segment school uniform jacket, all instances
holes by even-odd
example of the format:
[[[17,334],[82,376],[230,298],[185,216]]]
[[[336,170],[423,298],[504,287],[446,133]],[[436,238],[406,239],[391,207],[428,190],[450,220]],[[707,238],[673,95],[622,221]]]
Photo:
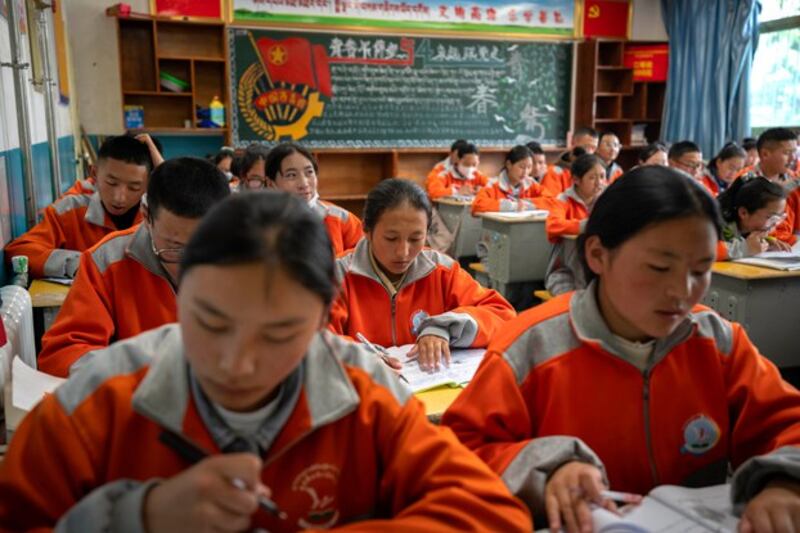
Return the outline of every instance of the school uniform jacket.
[[[546,172],[541,181],[542,186],[547,192],[549,196],[556,197],[571,187],[573,183],[570,169],[571,163],[564,157],[568,157],[568,152],[561,156],[556,164],[549,165]]]
[[[322,218],[327,230],[332,243],[335,256],[347,250],[354,248],[363,235],[362,223],[358,217],[346,210],[331,203],[317,199],[311,206],[312,210]]]
[[[511,496],[498,477],[451,434],[427,422],[423,407],[371,353],[323,331],[313,339],[302,363],[282,385],[278,407],[256,435],[264,464],[260,480],[272,490],[272,498],[287,517],[285,521],[259,510],[252,517],[251,527],[275,532],[346,526],[364,531],[429,531],[452,530],[495,531],[530,531],[532,526],[525,505]],[[215,455],[228,448],[218,444],[226,429],[209,414],[208,400],[198,397],[183,351],[178,324],[171,324],[116,344],[95,354],[53,395],[47,396],[22,422],[0,468],[0,524],[14,530],[57,527],[66,532],[143,531],[142,506],[148,488],[192,466],[158,439],[165,429]]]
[[[368,242],[363,238],[354,250],[337,259],[337,273],[341,283],[340,295],[332,307],[330,327],[337,334],[354,337],[360,332],[373,342],[386,346],[413,344],[419,336],[434,335],[447,339],[450,345],[458,348],[485,347],[506,321],[516,316],[514,309],[498,292],[481,286],[450,257],[430,249],[423,249],[408,269],[405,279],[395,295],[391,296],[372,267]]]
[[[555,201],[550,203],[550,212],[546,221],[546,232],[549,240],[554,243],[558,242],[561,236],[566,235],[577,235],[581,233],[585,225],[585,221],[589,216],[590,209],[581,198],[576,191],[573,185],[568,188],[568,189],[558,195]]]
[[[759,353],[739,324],[728,322],[706,307],[698,306],[672,334],[655,342],[654,352],[644,372],[630,362],[600,315],[593,282],[586,290],[557,297],[518,316],[491,343],[475,377],[445,413],[442,422],[505,479],[507,486],[537,513],[544,511],[543,492],[547,477],[562,464],[572,460],[591,462],[603,469],[611,488],[642,494],[661,484],[702,486],[726,482],[729,462],[735,470],[731,495],[736,503],[751,499],[770,475],[781,473],[800,480],[800,393],[782,380],[776,367]]]
[[[440,174],[450,170],[452,165],[449,156],[448,156],[433,167],[426,177],[426,183],[430,182],[433,179]]]
[[[458,174],[455,169],[451,168],[439,173],[434,176],[432,171],[425,183],[429,197],[433,199],[450,196],[454,196],[458,194],[458,189],[468,182],[473,187],[479,189],[486,186],[489,180],[487,176],[476,170],[471,179],[465,179]]]
[[[532,178],[526,177],[516,187],[512,187],[508,179],[507,172],[504,170],[485,187],[478,192],[472,205],[472,215],[484,212],[518,211],[519,201],[523,203],[523,210],[548,209],[549,203],[543,196],[544,191],[541,185]]]
[[[786,218],[779,223],[772,235],[779,239],[792,245],[796,244],[800,231],[800,188],[794,188],[788,195],[785,210]]]
[[[142,224],[129,229],[112,234],[82,255],[81,268],[67,297],[54,323],[42,338],[42,348],[38,358],[39,369],[52,375],[67,376],[73,363],[90,351],[106,347],[114,342],[162,325],[177,320],[175,291],[167,273],[153,252],[150,235],[146,225]]]
[[[721,239],[718,243],[717,250],[717,260],[733,260],[742,258],[752,256],[748,248],[746,240],[739,230],[737,222],[728,222],[722,227]]]
[[[775,180],[770,180],[779,184],[785,188],[788,193],[800,186],[800,182],[789,170],[780,174]],[[737,179],[742,177],[747,178],[763,177],[769,180],[762,170],[761,170],[760,163],[755,165],[743,168],[736,176]]]
[[[717,197],[720,192],[720,188],[719,184],[715,178],[710,174],[710,171],[706,170],[706,172],[700,177],[699,182],[713,197]]]
[[[97,191],[95,177],[89,176],[84,179],[76,179],[75,183],[68,189],[64,193],[62,197],[67,195],[74,194],[91,194]]]
[[[614,161],[613,160],[610,164],[606,165],[606,175],[607,183],[611,184],[624,174],[624,171],[621,166]]]
[[[73,278],[78,268],[81,253],[95,244],[108,234],[118,230],[105,210],[100,199],[99,193],[89,194],[67,194],[46,208],[45,208],[42,221],[10,244],[5,249],[7,259],[16,255],[24,255],[29,257],[29,272],[34,279],[48,276]],[[141,222],[141,213],[137,213],[134,223]]]
[[[545,223],[548,238],[554,245],[546,270],[545,279],[545,289],[554,295],[558,295],[575,290],[585,288],[586,282],[584,271],[579,258],[576,240],[561,238],[567,235],[573,236],[582,233],[591,210],[579,196],[573,186],[568,189],[553,202],[547,219]]]

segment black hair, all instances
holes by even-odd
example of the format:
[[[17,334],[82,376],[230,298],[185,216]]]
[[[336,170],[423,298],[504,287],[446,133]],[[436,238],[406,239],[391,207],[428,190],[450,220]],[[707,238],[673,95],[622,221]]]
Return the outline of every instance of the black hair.
[[[466,155],[471,154],[479,155],[479,151],[478,147],[474,144],[470,143],[466,143],[460,146],[459,146],[457,154],[459,159]]]
[[[786,192],[783,187],[762,177],[749,178],[738,178],[723,192],[718,196],[717,200],[720,206],[723,218],[726,222],[739,222],[739,216],[738,211],[739,207],[743,207],[750,213],[762,208],[770,202],[786,198]]]
[[[587,264],[585,254],[585,245],[588,238],[598,236],[602,245],[608,249],[615,249],[647,227],[661,222],[693,216],[700,216],[709,220],[714,227],[718,239],[721,232],[722,221],[717,203],[697,182],[686,177],[684,173],[670,167],[649,165],[635,168],[622,176],[608,187],[597,200],[588,219],[585,230],[578,238],[578,250],[588,281],[597,277]]]
[[[788,128],[770,128],[761,133],[758,138],[756,147],[759,152],[766,146],[781,142],[796,140],[797,138],[797,134]]]
[[[645,163],[648,159],[657,153],[657,152],[662,151],[666,154],[668,150],[665,144],[661,142],[655,142],[648,145],[641,149],[638,156],[639,163],[641,164]]]
[[[469,144],[468,140],[462,139],[457,139],[451,144],[450,148],[450,152],[452,152],[458,150],[461,146]]]
[[[236,171],[235,175],[241,179],[245,179],[246,175],[258,161],[266,161],[269,151],[267,147],[258,143],[253,143],[248,146],[240,157],[236,159]]]
[[[757,142],[756,138],[748,137],[743,139],[741,144],[742,148],[746,151],[751,151],[749,150],[757,149]]]
[[[619,140],[619,137],[616,132],[608,130],[601,132],[598,137],[599,140],[602,140],[603,137],[612,135],[618,138]]]
[[[187,244],[182,257],[180,273],[182,279],[193,267],[203,265],[234,265],[252,263],[263,263],[266,269],[282,268],[287,275],[321,298],[326,306],[331,304],[337,293],[333,249],[328,233],[321,219],[307,207],[304,201],[284,191],[259,191],[246,194],[234,195],[215,205],[202,220]]]
[[[235,158],[235,153],[232,148],[223,147],[213,158],[213,164],[216,166],[223,160],[227,158]]]
[[[311,163],[316,174],[319,170],[317,160],[308,149],[298,144],[287,142],[278,145],[272,148],[267,155],[265,165],[265,171],[266,177],[272,181],[276,181],[277,175],[280,171],[282,162],[285,158],[294,153],[299,153],[311,162]]]
[[[174,215],[187,218],[200,218],[217,202],[230,194],[230,189],[225,176],[218,168],[206,160],[190,157],[184,157],[167,160],[152,171],[147,190],[147,206],[151,221],[157,217],[159,209],[164,208]]]
[[[685,140],[674,143],[669,149],[668,154],[668,159],[677,161],[686,154],[695,152],[702,153],[698,145],[691,141]]]
[[[535,141],[532,141],[528,143],[527,142],[526,146],[531,152],[534,155],[544,155],[545,153],[540,143],[539,143]]]
[[[747,154],[745,150],[734,142],[729,142],[723,146],[713,159],[709,162],[708,167],[716,169],[716,163],[737,157],[739,157],[746,160]]]
[[[580,136],[590,136],[594,138],[599,138],[597,130],[591,127],[582,126],[575,129],[573,133],[573,139]]]
[[[363,214],[363,227],[366,232],[373,230],[384,212],[402,205],[408,203],[411,207],[425,212],[429,228],[432,218],[432,208],[426,192],[417,184],[409,180],[398,178],[390,178],[382,181],[368,193]]]
[[[532,158],[533,155],[531,151],[527,146],[523,145],[517,145],[507,152],[505,158],[504,163],[511,163],[512,165],[523,159],[528,158]]]
[[[108,137],[101,145],[97,153],[97,161],[112,159],[139,166],[143,166],[147,168],[148,172],[154,167],[146,144],[136,139],[131,135],[126,135]]]
[[[593,154],[588,154],[584,153],[575,159],[572,163],[570,170],[573,179],[580,179],[596,165],[600,165],[605,169],[605,165],[600,157]]]

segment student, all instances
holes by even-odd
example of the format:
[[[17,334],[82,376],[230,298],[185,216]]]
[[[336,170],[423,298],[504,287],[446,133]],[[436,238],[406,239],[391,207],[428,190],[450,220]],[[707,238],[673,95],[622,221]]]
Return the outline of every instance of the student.
[[[618,156],[621,148],[621,144],[618,137],[615,133],[607,131],[602,133],[599,138],[599,142],[595,153],[602,159],[606,169],[606,178],[608,183],[611,183],[623,174],[623,169],[615,162]]]
[[[54,323],[42,338],[42,348],[37,360],[41,371],[60,376],[68,375],[72,364],[90,351],[104,348],[114,341],[124,339],[175,320],[175,292],[178,276],[178,266],[185,246],[200,220],[213,204],[229,195],[230,191],[225,176],[208,161],[192,158],[179,158],[165,162],[154,171],[148,185],[143,224],[112,234],[81,255],[81,267]]]
[[[457,147],[457,160],[449,169],[433,177],[426,182],[428,195],[432,199],[450,196],[473,196],[488,183],[488,178],[478,170],[480,160],[478,147],[473,144],[468,143]]]
[[[0,468],[0,523],[14,530],[53,528],[74,531],[276,531],[354,526],[366,530],[414,530],[531,531],[530,517],[523,504],[511,496],[498,477],[449,433],[428,423],[422,406],[372,354],[323,330],[337,288],[330,242],[320,221],[298,199],[286,193],[266,192],[232,197],[208,215],[185,249],[178,300],[178,321],[95,352],[76,375],[40,403],[22,422]],[[282,515],[269,514],[258,507],[257,496],[272,498]],[[197,458],[180,450],[198,448]]]
[[[757,145],[757,139],[749,137],[742,140],[742,147],[745,151],[747,155],[745,162],[745,167],[753,167],[758,164],[759,161]]]
[[[503,170],[489,185],[480,190],[472,205],[472,215],[483,212],[514,211],[528,211],[538,209],[546,209],[549,204],[542,196],[544,189],[530,176],[533,166],[533,154],[525,145],[517,145],[506,154]]]
[[[652,165],[668,166],[667,149],[663,143],[659,142],[655,142],[648,145],[641,150],[638,156],[638,162],[639,166]]]
[[[71,193],[67,194],[45,209],[42,221],[7,246],[5,252],[7,260],[16,255],[28,256],[30,274],[33,279],[47,276],[73,278],[78,270],[80,253],[89,248],[113,231],[127,229],[141,220],[139,205],[140,199],[147,186],[148,175],[152,167],[147,145],[131,137],[125,135],[108,138],[99,149],[96,176],[97,191],[90,194]]]
[[[535,180],[540,185],[547,171],[548,166],[546,160],[545,152],[542,148],[540,143],[533,141],[526,144],[527,148],[532,152],[533,166],[531,173],[531,178]],[[547,192],[543,188],[543,195]]]
[[[790,248],[788,244],[767,236],[785,218],[786,192],[781,186],[762,177],[735,180],[728,189],[717,197],[725,224],[722,229],[722,244],[717,255],[720,260],[741,258],[755,255],[768,251],[786,251]]]
[[[728,189],[744,166],[747,154],[744,149],[733,143],[727,143],[713,159],[709,163],[703,176],[703,182],[707,189],[714,191],[715,196]]]
[[[772,128],[764,131],[759,137],[757,143],[759,161],[754,167],[746,167],[739,173],[739,177],[753,177],[760,176],[778,183],[789,191],[797,187],[799,182],[791,174],[789,170],[789,164],[797,147],[797,137],[794,132],[786,128]]]
[[[567,237],[575,237],[581,233],[596,202],[606,186],[606,169],[602,159],[596,155],[584,154],[574,161],[571,168],[571,173],[574,183],[572,187],[560,195],[550,206],[550,212],[545,223],[545,227],[548,238],[554,245],[546,272],[545,287],[551,294],[557,295],[585,287],[586,283],[577,255],[576,241]]]
[[[442,422],[491,466],[540,518],[546,515],[551,531],[589,531],[592,524],[587,499],[604,503],[598,492],[608,483],[615,490],[644,494],[661,484],[713,485],[726,482],[729,462],[734,470],[731,493],[735,504],[744,503],[743,531],[788,531],[800,527],[800,423],[800,392],[783,381],[776,367],[756,350],[740,324],[729,322],[710,309],[697,305],[709,286],[720,227],[719,211],[713,199],[673,169],[650,166],[633,170],[618,180],[599,198],[578,245],[591,283],[585,290],[558,297],[522,314],[493,339],[478,373],[445,414]]]
[[[236,160],[235,167],[238,180],[238,191],[253,190],[259,190],[268,186],[265,168],[265,164],[269,151],[267,147],[258,143],[252,143],[246,148],[241,156]]]
[[[219,170],[223,172],[228,180],[232,180],[233,176],[231,166],[235,156],[235,153],[233,149],[228,147],[222,147],[218,153],[213,157],[213,163]]]
[[[353,250],[337,259],[337,267],[342,284],[340,295],[331,311],[331,329],[338,334],[354,337],[360,332],[371,341],[384,346],[416,344],[409,356],[418,355],[420,366],[425,369],[438,368],[441,361],[449,362],[449,348],[485,347],[504,322],[515,316],[515,312],[508,302],[496,292],[482,287],[452,259],[438,252],[423,248],[431,220],[431,205],[423,190],[413,182],[399,179],[389,179],[380,182],[368,195],[364,213],[365,236]]]
[[[342,208],[319,199],[317,174],[319,170],[317,160],[305,147],[292,143],[282,143],[271,149],[265,162],[265,172],[269,186],[292,193],[304,200],[321,218],[328,230],[336,255],[353,248],[363,235],[361,221],[353,214]]]
[[[682,171],[699,183],[703,185],[709,193],[715,196],[714,188],[709,188],[709,185],[703,181],[704,167],[702,153],[698,145],[691,141],[679,141],[670,146],[668,154],[668,163],[670,167],[675,168]]]
[[[597,131],[589,127],[580,127],[575,130],[572,140],[572,144],[569,150],[561,154],[557,162],[549,167],[542,181],[542,185],[549,195],[555,197],[571,187],[572,181],[569,171],[570,165],[575,158],[584,153],[593,154],[597,150],[599,138]]]
[[[426,183],[427,183],[440,175],[451,170],[453,166],[457,164],[458,158],[458,149],[469,144],[465,139],[458,139],[452,143],[448,156],[434,166],[427,176]]]

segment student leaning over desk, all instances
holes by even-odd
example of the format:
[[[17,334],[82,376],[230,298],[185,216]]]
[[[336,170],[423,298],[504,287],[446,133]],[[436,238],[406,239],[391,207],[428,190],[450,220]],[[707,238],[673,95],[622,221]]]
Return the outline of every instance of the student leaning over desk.
[[[230,194],[225,176],[209,162],[192,158],[180,158],[166,161],[154,171],[150,179],[145,210],[145,223],[124,231],[111,234],[82,255],[80,271],[54,323],[42,338],[42,348],[37,360],[41,371],[66,377],[72,364],[90,351],[106,347],[113,341],[123,339],[175,320],[175,289],[178,273],[178,264],[185,245],[200,220],[212,205]]]
[[[506,155],[503,169],[498,176],[491,181],[489,185],[480,190],[472,204],[471,214],[475,215],[483,212],[518,211],[528,211],[538,209],[546,209],[549,203],[547,198],[543,196],[545,190],[530,175],[533,168],[533,154],[525,145],[518,145],[511,149]]]
[[[614,183],[599,198],[579,243],[592,280],[586,290],[560,296],[524,313],[492,341],[478,373],[445,414],[442,422],[504,478],[508,486],[556,531],[563,524],[571,532],[591,524],[588,500],[602,501],[598,492],[609,484],[614,489],[643,494],[660,484],[711,485],[726,482],[729,462],[733,468],[732,497],[735,503],[744,503],[744,531],[790,531],[800,526],[800,393],[782,380],[775,366],[760,354],[739,324],[729,322],[699,303],[709,285],[720,224],[718,207],[707,193],[673,169],[652,166],[632,170]]]
[[[213,210],[198,228],[183,254],[178,304],[180,321],[115,344],[92,355],[54,395],[48,396],[23,420],[0,467],[0,527],[18,530],[54,527],[67,531],[247,531],[260,527],[273,532],[328,528],[368,531],[531,531],[530,518],[523,504],[511,496],[498,477],[451,434],[428,423],[422,406],[374,356],[324,330],[329,306],[337,291],[331,245],[321,222],[300,200],[286,193],[263,192],[232,197]],[[270,514],[259,508],[257,496],[272,498],[280,515]],[[181,452],[188,444],[200,450],[194,460]],[[166,431],[174,440],[168,445],[160,439]]]
[[[328,231],[336,255],[355,247],[363,235],[361,222],[355,215],[344,209],[319,198],[317,177],[319,170],[317,159],[306,148],[293,143],[282,143],[271,149],[265,162],[265,170],[268,186],[292,193],[304,200],[323,221]]]
[[[409,356],[418,355],[422,368],[434,368],[449,360],[449,347],[485,347],[506,321],[516,315],[514,309],[499,293],[481,286],[450,257],[424,247],[431,218],[431,205],[423,190],[411,181],[390,178],[381,182],[367,196],[364,220],[365,236],[354,249],[337,260],[337,270],[342,283],[339,298],[333,303],[330,328],[338,334],[353,337],[360,333],[373,342],[384,346],[416,344]]]
[[[429,175],[426,185],[428,194],[431,199],[436,199],[451,196],[474,196],[480,189],[488,184],[488,177],[478,170],[479,162],[479,149],[473,144],[467,143],[457,147],[457,160],[450,168],[434,176]]]

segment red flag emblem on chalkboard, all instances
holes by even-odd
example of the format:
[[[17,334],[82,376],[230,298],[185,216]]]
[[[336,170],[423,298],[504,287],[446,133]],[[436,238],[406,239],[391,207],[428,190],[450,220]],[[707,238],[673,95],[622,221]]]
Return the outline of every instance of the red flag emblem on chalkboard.
[[[266,38],[259,38],[257,43],[263,62],[271,81],[305,85],[329,97],[332,92],[330,72],[326,49],[320,45],[312,46],[307,39],[294,37],[281,40]]]

